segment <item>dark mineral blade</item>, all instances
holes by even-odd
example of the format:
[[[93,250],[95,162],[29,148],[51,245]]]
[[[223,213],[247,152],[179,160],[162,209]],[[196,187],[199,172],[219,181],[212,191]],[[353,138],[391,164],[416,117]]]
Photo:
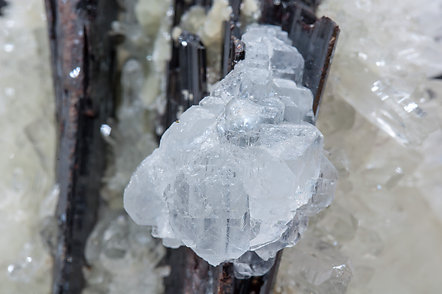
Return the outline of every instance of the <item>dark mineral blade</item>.
[[[184,31],[173,44],[172,58],[169,64],[167,91],[167,101],[165,114],[162,118],[162,129],[164,130],[180,117],[178,116],[193,104],[198,104],[201,99],[207,95],[206,64],[206,50],[198,36]]]
[[[303,84],[312,91],[314,97],[313,110],[316,115],[324,88],[339,33],[339,27],[331,19],[324,17],[317,19],[311,9],[304,4],[296,2],[288,4],[276,4],[265,1],[263,5],[264,13],[263,11],[261,22],[278,25],[282,26],[283,30],[287,31],[294,45],[303,56],[305,61],[305,65],[303,79]]]
[[[8,5],[8,2],[5,0],[0,0],[0,16],[3,16],[4,14],[4,10],[3,12],[4,8]]]
[[[241,32],[239,20],[240,10],[242,0],[230,0],[229,4],[232,8],[232,13],[230,17],[230,20],[224,23],[223,47],[222,50],[221,75],[223,77],[227,75],[233,68],[238,61],[244,59],[245,55],[245,49],[244,44],[241,40]]]
[[[87,266],[84,255],[86,241],[95,223],[99,200],[99,195],[105,163],[105,144],[100,133],[100,126],[107,121],[113,111],[114,79],[114,47],[109,32],[112,22],[117,18],[117,6],[115,1],[97,0],[87,4],[83,1],[46,0],[49,34],[51,45],[52,64],[56,101],[56,112],[58,128],[58,154],[56,172],[56,180],[60,187],[60,191],[56,214],[58,222],[58,232],[56,249],[54,260],[52,293],[81,293],[84,286],[83,268]]]

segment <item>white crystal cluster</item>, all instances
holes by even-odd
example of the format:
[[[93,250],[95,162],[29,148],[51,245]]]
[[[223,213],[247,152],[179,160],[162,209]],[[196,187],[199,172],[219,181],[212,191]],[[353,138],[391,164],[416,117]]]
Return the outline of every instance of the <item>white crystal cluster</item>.
[[[431,106],[432,97],[428,80],[442,73],[442,37],[440,19],[442,2],[438,0],[412,1],[401,1],[393,7],[389,1],[375,0],[363,0],[357,1],[339,0],[337,1],[325,1],[319,8],[319,14],[327,15],[339,24],[341,32],[330,76],[330,90],[336,95],[348,102],[370,121],[402,144],[415,146],[421,143],[432,131],[436,130],[439,123]]]
[[[0,16],[0,98],[0,232],[0,293],[48,293],[50,289],[52,260],[48,249],[44,244],[52,245],[53,229],[52,216],[55,210],[58,190],[54,184],[55,151],[54,96],[52,90],[51,73],[49,59],[49,45],[43,1],[37,0],[27,1],[7,1],[9,5],[3,8],[4,15]]]
[[[137,224],[153,226],[153,236],[162,238],[165,245],[171,247],[186,245],[211,264],[216,265],[225,261],[237,259],[252,250],[263,262],[274,257],[278,250],[295,244],[306,227],[307,218],[330,204],[335,180],[335,170],[322,153],[322,135],[312,123],[312,93],[300,85],[304,62],[302,57],[288,39],[287,34],[277,27],[252,25],[242,37],[247,49],[245,60],[237,64],[234,70],[215,86],[210,96],[203,99],[200,104],[189,109],[163,135],[159,148],[143,161],[133,175],[125,191],[124,204],[126,210]],[[254,272],[253,268],[241,273],[246,275]]]

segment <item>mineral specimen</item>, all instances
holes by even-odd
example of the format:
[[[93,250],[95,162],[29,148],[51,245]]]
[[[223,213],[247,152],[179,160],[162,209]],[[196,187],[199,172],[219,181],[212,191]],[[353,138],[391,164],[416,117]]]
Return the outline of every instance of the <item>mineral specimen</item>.
[[[295,244],[306,227],[308,217],[330,204],[335,180],[335,171],[322,152],[322,135],[316,127],[308,122],[312,122],[312,93],[300,85],[304,60],[279,27],[254,25],[249,27],[243,37],[246,47],[245,60],[238,63],[233,71],[214,87],[210,96],[203,99],[198,106],[191,107],[164,133],[159,148],[143,161],[133,175],[125,191],[124,202],[125,209],[138,225],[153,225],[153,236],[162,238],[165,245],[171,247],[185,245],[213,265],[242,257],[237,263],[237,271],[242,275],[251,275],[258,266],[252,266],[244,272],[243,260],[249,258],[255,264],[271,259],[281,249]],[[250,258],[244,255],[251,251],[259,258]]]

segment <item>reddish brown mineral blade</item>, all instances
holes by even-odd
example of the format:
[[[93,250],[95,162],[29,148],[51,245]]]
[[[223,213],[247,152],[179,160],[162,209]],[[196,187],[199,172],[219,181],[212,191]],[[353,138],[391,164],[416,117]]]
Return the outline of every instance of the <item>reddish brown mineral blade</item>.
[[[104,144],[100,132],[100,125],[104,123],[113,111],[114,83],[114,46],[109,34],[111,22],[116,19],[117,11],[116,1],[110,0],[69,0],[46,0],[56,101],[56,113],[58,128],[58,152],[56,172],[56,180],[60,188],[60,193],[56,213],[59,229],[54,260],[52,293],[81,293],[85,283],[82,270],[85,265],[84,249],[87,238],[96,220],[100,188],[105,164]]]

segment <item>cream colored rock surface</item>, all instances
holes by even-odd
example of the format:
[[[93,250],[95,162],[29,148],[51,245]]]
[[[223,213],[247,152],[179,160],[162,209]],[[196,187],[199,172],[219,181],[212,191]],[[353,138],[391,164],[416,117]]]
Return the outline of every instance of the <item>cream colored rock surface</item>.
[[[43,1],[31,0],[23,1],[10,1],[5,10],[5,16],[0,17],[0,187],[0,293],[49,293],[52,262],[48,251],[43,242],[52,236],[51,223],[51,215],[55,210],[57,190],[54,186],[55,150],[54,101],[48,52],[48,43]],[[39,235],[43,229],[44,239]]]
[[[440,16],[442,1],[351,1],[326,1],[320,8],[320,13],[332,17],[341,27],[342,32],[320,111],[318,126],[323,133],[330,157],[340,174],[334,204],[310,224],[304,239],[296,246],[284,252],[276,289],[278,293],[410,293],[441,293],[440,273],[442,269],[442,199],[440,177],[442,173],[442,157],[440,147],[442,143],[441,118],[442,82],[427,78],[442,73],[440,49]],[[379,85],[386,85],[381,91]]]

